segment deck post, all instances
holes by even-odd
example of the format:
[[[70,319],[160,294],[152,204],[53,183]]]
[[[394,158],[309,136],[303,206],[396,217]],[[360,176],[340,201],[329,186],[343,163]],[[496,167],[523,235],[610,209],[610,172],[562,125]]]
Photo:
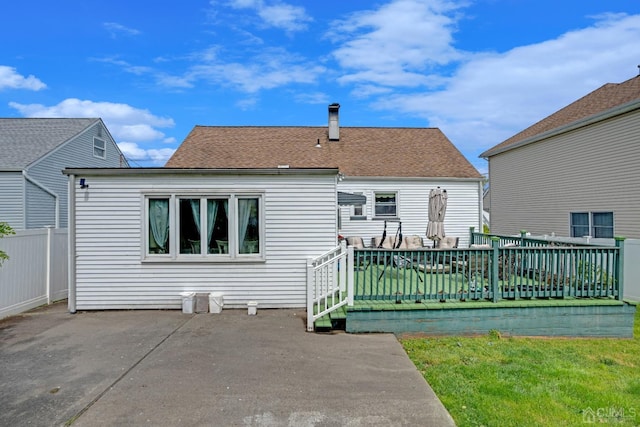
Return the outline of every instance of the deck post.
[[[355,266],[354,253],[354,246],[348,246],[347,249],[347,306],[353,307],[354,303],[354,270]]]
[[[520,246],[523,247],[525,246],[524,242],[525,236],[526,238],[527,231],[525,230],[520,230]]]
[[[475,244],[475,238],[474,233],[475,227],[471,226],[469,229],[470,237],[469,242],[469,246]]]
[[[500,238],[496,236],[491,236],[492,255],[492,259],[490,275],[491,279],[492,293],[493,293],[492,302],[497,303],[499,299],[499,250]]]
[[[619,237],[614,237],[615,241],[615,245],[619,248],[617,255],[615,266],[614,278],[617,285],[618,291],[617,300],[622,301],[624,297],[624,243],[625,237],[621,237],[617,236]]]
[[[314,332],[314,308],[315,290],[314,286],[315,284],[314,273],[313,258],[308,258],[306,262],[307,280],[307,331]]]

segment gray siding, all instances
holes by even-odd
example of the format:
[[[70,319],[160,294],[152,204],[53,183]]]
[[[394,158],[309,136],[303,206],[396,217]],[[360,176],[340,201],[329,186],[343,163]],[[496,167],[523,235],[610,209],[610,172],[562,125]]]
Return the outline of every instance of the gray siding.
[[[223,292],[226,307],[246,307],[247,301],[257,301],[260,307],[304,307],[306,303],[306,259],[319,255],[334,247],[337,241],[335,176],[217,176],[172,175],[166,176],[86,177],[91,187],[85,191],[75,186],[76,202],[75,242],[76,246],[76,300],[78,309],[161,308],[181,308],[180,291]],[[265,237],[265,261],[248,262],[146,262],[142,260],[143,244],[143,192],[153,190],[161,191],[264,191]]]
[[[68,218],[67,177],[62,174],[63,169],[69,167],[123,167],[120,157],[120,153],[106,129],[100,121],[96,124],[59,147],[32,165],[27,168],[27,173],[38,183],[57,195],[59,202],[59,224],[60,228],[66,228]],[[101,159],[93,156],[93,139],[94,135],[106,141],[106,159]],[[38,223],[38,220],[31,220],[32,216],[40,217],[43,215],[30,208],[39,209],[37,205],[29,203],[30,210],[27,212],[28,224]]]
[[[491,157],[489,163],[491,187],[491,232],[511,235],[523,229],[538,235],[548,234],[569,235],[569,213],[573,211],[614,211],[614,234],[631,238],[640,238],[640,187],[638,177],[640,162],[640,110],[632,112]]]
[[[26,210],[27,214],[26,223],[26,229],[42,228],[46,226],[56,226],[56,217],[55,219],[56,207],[56,198],[37,186],[30,182],[26,182]]]
[[[374,192],[398,192],[398,208],[399,218],[402,222],[403,236],[419,235],[423,238],[426,245],[430,246],[434,243],[426,238],[426,231],[428,220],[428,203],[430,190],[439,186],[448,192],[448,206],[445,217],[445,231],[447,235],[460,238],[459,246],[468,246],[469,227],[481,228],[481,212],[480,208],[481,188],[479,181],[445,180],[381,180],[377,179],[363,180],[350,178],[338,184],[339,191],[363,193],[367,197],[366,212],[367,220],[350,220],[352,208],[348,206],[341,207],[342,226],[340,231],[343,236],[359,236],[364,238],[365,244],[369,244],[372,237],[383,235],[384,220],[374,219]],[[388,223],[387,230],[387,235],[395,235],[398,223]]]
[[[25,191],[24,184],[24,179],[21,172],[4,172],[0,171],[0,222],[7,222],[13,228],[17,230],[24,228],[25,221],[24,216],[24,195]]]

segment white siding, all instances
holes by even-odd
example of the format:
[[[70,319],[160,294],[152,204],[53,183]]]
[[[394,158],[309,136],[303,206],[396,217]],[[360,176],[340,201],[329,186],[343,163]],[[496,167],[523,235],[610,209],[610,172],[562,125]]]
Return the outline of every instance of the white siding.
[[[57,196],[59,201],[59,224],[60,228],[66,228],[68,219],[67,177],[62,174],[63,168],[76,167],[122,167],[120,153],[117,149],[115,144],[102,124],[98,121],[94,126],[65,143],[28,168],[27,172],[29,176]],[[40,221],[44,214],[33,210],[41,210],[45,208],[34,203],[29,203],[29,208],[27,215],[30,224],[32,216],[36,218],[33,227],[40,227],[46,225],[54,225],[55,221],[45,224]],[[99,134],[101,139],[105,140],[106,152],[106,159],[101,159],[93,156],[93,137]],[[50,216],[55,212],[46,212],[44,216]]]
[[[306,303],[306,260],[335,247],[337,240],[335,175],[231,176],[200,176],[192,175],[103,177],[85,176],[90,187],[86,191],[76,187],[76,293],[77,309],[158,308],[181,308],[180,291],[211,292],[223,292],[226,306],[236,307],[245,306],[248,300],[257,301],[260,307],[304,307]],[[143,192],[148,190],[176,191],[264,191],[265,237],[265,261],[247,263],[221,262],[142,262],[141,257],[142,248]]]
[[[342,226],[340,231],[343,236],[360,236],[365,240],[365,244],[370,244],[371,238],[382,235],[384,226],[384,220],[373,219],[375,202],[374,197],[374,192],[397,192],[398,196],[397,203],[399,219],[402,223],[402,231],[404,236],[413,235],[419,235],[423,237],[425,244],[430,246],[434,243],[426,238],[426,231],[428,220],[428,203],[430,190],[439,186],[448,192],[448,205],[445,217],[445,233],[449,236],[460,237],[459,245],[463,247],[468,245],[470,226],[481,231],[481,187],[478,181],[450,180],[373,180],[359,180],[350,178],[338,184],[338,190],[353,193],[362,193],[367,196],[366,212],[367,220],[350,220],[351,207],[347,206],[340,207]],[[397,223],[388,223],[387,230],[387,235],[394,235],[398,227]]]
[[[16,230],[24,229],[24,194],[25,190],[24,185],[24,179],[21,172],[0,172],[0,222],[7,222],[10,226]]]
[[[535,235],[552,234],[569,235],[569,213],[573,211],[614,211],[614,234],[631,238],[640,238],[640,187],[637,175],[640,162],[640,110],[607,120],[494,156],[490,158],[491,206],[491,232],[503,234],[514,234],[523,228]]]

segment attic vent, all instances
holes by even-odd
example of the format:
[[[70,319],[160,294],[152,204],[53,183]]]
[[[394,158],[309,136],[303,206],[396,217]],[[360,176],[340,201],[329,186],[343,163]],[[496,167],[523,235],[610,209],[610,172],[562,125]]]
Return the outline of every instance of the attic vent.
[[[337,102],[329,105],[329,140],[334,141],[339,140],[339,110],[340,106]]]

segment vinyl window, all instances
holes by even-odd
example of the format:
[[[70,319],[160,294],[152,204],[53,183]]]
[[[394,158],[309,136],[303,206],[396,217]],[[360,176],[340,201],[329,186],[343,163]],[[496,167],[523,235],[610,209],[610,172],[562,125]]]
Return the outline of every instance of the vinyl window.
[[[93,151],[94,157],[102,159],[106,159],[106,144],[105,140],[95,137],[93,139]]]
[[[570,223],[571,237],[579,237],[590,236],[594,238],[614,238],[614,220],[612,212],[573,212],[570,216]]]
[[[393,192],[376,192],[374,196],[375,204],[375,217],[388,218],[393,218],[397,217],[397,193]]]
[[[262,194],[192,195],[171,194],[169,195],[149,195],[145,197],[145,231],[144,258],[148,260],[179,260],[183,261],[256,259],[263,257],[264,238],[263,201]]]

